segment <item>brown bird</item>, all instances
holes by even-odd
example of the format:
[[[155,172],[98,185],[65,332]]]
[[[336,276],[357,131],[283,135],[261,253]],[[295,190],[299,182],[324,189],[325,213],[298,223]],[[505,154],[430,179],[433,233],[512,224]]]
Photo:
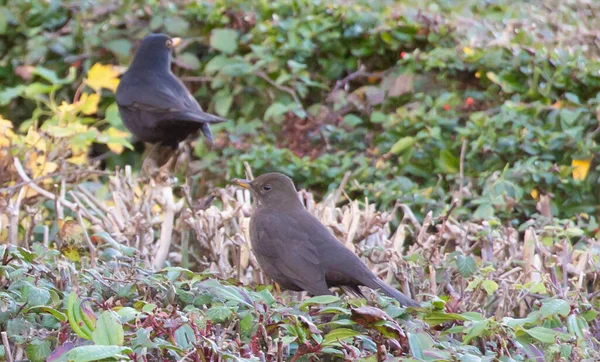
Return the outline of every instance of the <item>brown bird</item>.
[[[253,251],[264,273],[285,289],[296,291],[306,291],[312,295],[331,295],[330,287],[341,287],[347,292],[363,296],[358,286],[364,286],[374,289],[379,289],[387,295],[397,300],[403,305],[413,307],[419,306],[416,302],[404,294],[391,287],[378,277],[351,251],[336,239],[320,221],[306,210],[298,197],[296,189],[291,179],[281,173],[266,173],[251,181],[236,178],[231,182],[251,191],[255,197],[257,205],[250,222],[250,234]]]

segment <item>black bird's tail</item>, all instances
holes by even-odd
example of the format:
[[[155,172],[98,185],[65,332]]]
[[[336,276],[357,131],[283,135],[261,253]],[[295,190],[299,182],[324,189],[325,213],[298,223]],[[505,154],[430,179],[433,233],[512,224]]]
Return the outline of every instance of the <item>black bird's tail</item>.
[[[385,282],[373,274],[369,280],[362,281],[364,285],[372,289],[379,289],[385,294],[397,300],[401,305],[409,307],[417,307],[420,305],[408,296],[386,284]]]
[[[229,120],[225,118],[224,118],[204,112],[205,111],[200,111],[189,112],[189,111],[184,113],[185,115],[185,120],[203,123],[217,123],[226,122]]]

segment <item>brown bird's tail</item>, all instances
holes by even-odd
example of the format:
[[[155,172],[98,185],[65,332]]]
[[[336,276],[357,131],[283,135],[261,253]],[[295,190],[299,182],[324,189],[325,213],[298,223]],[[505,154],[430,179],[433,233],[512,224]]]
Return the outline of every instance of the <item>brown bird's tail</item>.
[[[401,305],[409,307],[417,307],[420,305],[408,296],[397,290],[388,285],[382,280],[373,275],[371,279],[364,282],[364,285],[372,289],[379,289],[385,294],[397,300]]]

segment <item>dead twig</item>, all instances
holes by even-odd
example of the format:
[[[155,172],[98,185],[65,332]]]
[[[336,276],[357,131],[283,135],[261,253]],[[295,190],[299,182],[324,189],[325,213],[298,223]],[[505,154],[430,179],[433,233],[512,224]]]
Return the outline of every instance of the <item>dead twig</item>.
[[[72,175],[76,175],[81,174],[78,176],[83,177],[88,174],[92,175],[91,174],[103,176],[111,175],[111,172],[95,170],[72,170],[70,171],[62,171],[51,173],[31,179],[28,181],[23,181],[11,186],[0,188],[0,193],[7,192],[18,189],[31,183],[36,183],[42,180],[55,177],[61,176],[63,177]]]
[[[6,359],[7,362],[14,362],[14,361],[10,347],[9,341],[8,340],[7,333],[6,331],[2,331],[0,334],[1,334],[2,341],[4,348]]]
[[[268,75],[261,71],[255,73],[257,76],[264,80],[272,86],[281,91],[288,93],[294,100],[297,105],[298,105],[300,109],[304,110],[304,108],[300,99],[297,94],[293,89],[286,86],[283,86],[272,80]]]
[[[25,188],[23,188],[18,192],[17,198],[15,202],[9,202],[9,209],[8,207],[10,217],[9,226],[9,244],[14,245],[18,245],[18,233],[19,219],[21,204],[23,198],[25,194]]]
[[[13,160],[14,165],[17,172],[21,178],[29,183],[29,186],[41,195],[53,201],[58,201],[62,205],[74,211],[76,211],[78,208],[77,204],[68,201],[63,198],[58,198],[50,192],[38,186],[26,173],[20,161],[17,157],[14,157]]]
[[[82,214],[79,210],[76,214],[77,220],[83,231],[84,237],[90,251],[91,267],[94,268],[96,267],[96,249],[91,240],[83,221]]]
[[[173,200],[173,190],[169,185],[162,188],[162,196],[165,209],[163,214],[163,218],[160,237],[158,243],[158,248],[153,263],[154,270],[159,270],[163,267],[170,248],[172,236],[175,210],[175,204]]]

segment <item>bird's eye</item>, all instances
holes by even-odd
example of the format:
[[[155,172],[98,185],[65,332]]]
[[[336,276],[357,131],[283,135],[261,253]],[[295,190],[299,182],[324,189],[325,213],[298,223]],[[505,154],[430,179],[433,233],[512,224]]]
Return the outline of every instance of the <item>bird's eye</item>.
[[[263,186],[263,190],[268,191],[271,189],[271,186],[267,184]]]
[[[170,38],[168,41],[167,39],[165,46],[170,49],[171,47],[172,49],[172,41]]]

